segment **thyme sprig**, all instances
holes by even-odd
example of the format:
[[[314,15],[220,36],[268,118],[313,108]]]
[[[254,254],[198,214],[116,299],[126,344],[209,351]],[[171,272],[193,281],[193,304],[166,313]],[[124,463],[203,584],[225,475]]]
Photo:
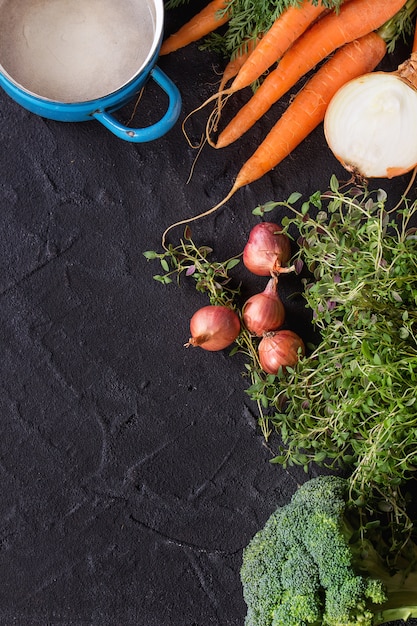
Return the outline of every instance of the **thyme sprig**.
[[[308,271],[308,278],[303,278],[305,304],[313,314],[313,323],[320,334],[320,342],[283,378],[260,380],[247,391],[252,398],[258,400],[267,397],[274,410],[271,420],[282,436],[283,444],[274,461],[285,466],[296,464],[306,467],[313,462],[336,468],[351,468],[350,482],[352,499],[359,503],[377,496],[379,504],[399,513],[399,490],[417,468],[417,261],[417,231],[413,223],[417,216],[417,203],[402,199],[401,207],[394,213],[386,209],[387,196],[381,189],[374,192],[354,187],[344,194],[333,176],[329,192],[315,194],[297,210],[294,205],[298,195],[283,203],[273,203],[257,208],[256,213],[264,214],[279,206],[290,209],[292,215],[282,221],[286,232],[296,231],[299,249],[294,260],[297,267],[304,266]]]
[[[212,248],[206,245],[198,246],[193,240],[190,228],[186,226],[183,237],[177,246],[170,244],[164,252],[160,253],[152,250],[144,252],[144,256],[149,260],[159,260],[162,272],[153,276],[154,280],[165,285],[172,283],[174,279],[179,283],[182,277],[189,278],[195,281],[196,290],[207,295],[210,304],[227,306],[236,311],[242,319],[240,306],[241,284],[236,285],[231,272],[240,262],[241,253],[224,261],[213,260],[210,256],[213,252]],[[249,362],[245,365],[246,375],[250,377],[251,385],[255,383],[256,377],[262,373],[257,350],[257,339],[251,335],[242,322],[241,331],[230,353],[231,357],[238,352],[244,354]],[[268,418],[264,413],[264,402],[255,398],[259,416],[258,423],[266,441],[271,433],[271,425]]]
[[[245,373],[250,381],[246,392],[258,407],[260,428],[266,440],[276,431],[282,441],[272,462],[287,468],[297,464],[307,471],[312,462],[327,468],[348,472],[352,502],[370,512],[385,511],[389,518],[390,546],[394,552],[414,526],[407,514],[405,483],[416,474],[417,462],[417,201],[411,202],[404,195],[395,209],[387,210],[387,194],[381,189],[373,191],[354,185],[343,189],[333,176],[328,191],[312,193],[306,201],[296,192],[285,201],[266,203],[252,211],[262,217],[278,209],[284,231],[298,243],[298,249],[292,260],[305,301],[305,305],[318,339],[296,366],[273,376],[262,371],[257,354],[258,338],[251,336],[244,326],[230,354],[241,352],[245,358]],[[170,246],[162,253],[147,251],[146,258],[159,260],[163,272],[153,277],[165,285],[182,276],[194,279],[197,290],[207,294],[211,303],[232,306],[241,316],[240,285],[236,286],[231,273],[240,261],[240,254],[223,262],[211,260],[211,247],[195,245],[188,227],[178,247]]]
[[[166,251],[159,253],[155,251],[145,251],[144,256],[149,260],[159,260],[163,273],[154,275],[155,280],[166,285],[172,282],[174,277],[179,281],[182,275],[193,278],[197,292],[208,294],[210,304],[227,306],[236,309],[236,299],[240,294],[240,285],[232,288],[230,272],[240,261],[239,255],[222,262],[209,260],[209,256],[214,250],[206,245],[198,246],[193,242],[191,229],[187,226],[178,246],[169,245]]]

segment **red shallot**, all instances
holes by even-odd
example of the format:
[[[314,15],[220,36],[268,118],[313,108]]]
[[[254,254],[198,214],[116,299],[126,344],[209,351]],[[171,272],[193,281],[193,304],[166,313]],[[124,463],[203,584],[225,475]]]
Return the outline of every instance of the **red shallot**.
[[[254,295],[247,300],[242,309],[242,318],[245,325],[249,332],[259,337],[263,335],[264,333],[278,329],[284,323],[285,317],[285,309],[277,291],[277,285],[278,281],[276,277],[272,277],[268,282],[264,291]]]
[[[275,332],[266,334],[261,340],[258,347],[259,359],[262,369],[269,374],[277,374],[280,368],[292,367],[298,362],[299,356],[305,354],[305,347],[301,338],[294,332],[290,330],[279,330]]]
[[[243,252],[243,262],[246,268],[254,274],[261,276],[268,276],[274,273],[279,273],[289,260],[291,256],[291,248],[290,241],[287,235],[281,232],[283,228],[277,224],[269,222],[261,222],[252,228],[246,245]]]
[[[240,333],[240,319],[236,312],[227,306],[217,305],[208,305],[197,310],[192,317],[190,321],[190,329],[191,337],[185,346],[198,346],[209,351],[216,351],[221,350],[233,343]]]

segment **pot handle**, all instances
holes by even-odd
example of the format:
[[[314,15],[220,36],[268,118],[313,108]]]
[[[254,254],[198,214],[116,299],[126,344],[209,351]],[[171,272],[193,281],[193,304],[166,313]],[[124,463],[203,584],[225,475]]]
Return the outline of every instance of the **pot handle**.
[[[168,107],[163,117],[157,122],[150,126],[136,129],[125,126],[109,113],[105,111],[96,111],[92,115],[109,130],[120,138],[127,141],[139,143],[151,141],[159,138],[168,132],[176,122],[179,116],[181,109],[181,98],[180,93],[177,87],[159,67],[154,66],[150,73],[150,77],[165,91],[169,98]]]

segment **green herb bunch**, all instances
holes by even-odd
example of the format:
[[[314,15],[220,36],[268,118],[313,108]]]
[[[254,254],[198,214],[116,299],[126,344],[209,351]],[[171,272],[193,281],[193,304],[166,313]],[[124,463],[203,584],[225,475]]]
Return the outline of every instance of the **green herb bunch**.
[[[382,190],[370,191],[355,185],[343,190],[333,176],[328,191],[314,193],[305,201],[295,192],[284,202],[271,202],[255,209],[252,213],[261,216],[276,209],[285,215],[280,221],[286,233],[298,243],[298,250],[291,261],[298,275],[300,291],[305,299],[306,310],[317,340],[295,366],[273,375],[262,372],[257,351],[259,338],[252,336],[244,326],[230,353],[243,353],[248,384],[247,395],[258,405],[260,429],[267,441],[273,431],[280,437],[271,461],[286,467],[299,464],[307,471],[311,463],[349,474],[350,500],[372,512],[382,511],[387,514],[391,549],[395,550],[413,526],[409,516],[405,484],[414,474],[417,464],[417,230],[417,201],[409,202],[404,195],[399,206],[388,211],[386,193]],[[187,226],[178,246],[169,245],[163,253],[148,251],[144,253],[147,260],[158,260],[164,273],[154,275],[154,279],[166,285],[182,277],[194,280],[197,291],[208,296],[210,303],[227,305],[241,315],[241,290],[230,275],[240,260],[240,254],[223,262],[211,260],[212,247],[198,246],[193,242],[190,230]]]
[[[398,488],[417,468],[417,234],[411,223],[417,212],[417,202],[410,204],[405,198],[397,211],[388,212],[385,207],[387,196],[382,190],[372,192],[352,187],[347,195],[341,192],[336,178],[332,178],[329,193],[315,194],[297,210],[292,206],[298,195],[293,195],[289,203],[270,203],[263,211],[282,205],[290,206],[293,214],[282,222],[288,232],[296,231],[299,247],[294,263],[299,271],[303,265],[308,274],[302,280],[306,305],[313,313],[313,324],[319,330],[321,339],[316,347],[283,377],[260,377],[248,391],[253,399],[267,398],[274,412],[270,419],[281,435],[284,444],[275,461],[284,465],[299,464],[307,467],[310,462],[352,469],[350,483],[352,496],[359,503],[378,493],[387,508],[398,506]]]

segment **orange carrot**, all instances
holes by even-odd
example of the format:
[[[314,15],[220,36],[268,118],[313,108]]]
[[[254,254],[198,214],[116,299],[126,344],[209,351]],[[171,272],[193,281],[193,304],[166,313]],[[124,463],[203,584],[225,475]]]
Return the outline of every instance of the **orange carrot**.
[[[232,94],[256,81],[273,63],[279,59],[299,36],[326,10],[319,0],[317,6],[313,5],[313,0],[301,0],[301,4],[289,6],[281,13],[267,33],[254,48],[251,53],[242,58],[236,66],[231,60],[230,70],[237,72],[233,75],[228,71],[228,79],[221,81],[217,93],[208,98],[197,110],[199,110],[215,99],[217,103],[216,123],[212,124],[213,113],[209,119],[206,128],[216,132],[221,110],[224,103]],[[231,86],[226,89],[227,82],[236,75],[236,77]],[[214,147],[214,143],[207,130],[207,140]]]
[[[373,71],[386,54],[386,43],[375,31],[363,37],[347,44],[342,47],[318,70],[297,95],[257,149],[240,170],[234,184],[235,190],[258,179],[277,165],[287,156],[323,121],[328,104],[337,91],[348,81],[369,72]]]
[[[245,42],[243,42],[234,56],[230,59],[225,68],[219,85],[219,89],[217,95],[217,102],[214,110],[210,116],[207,125],[207,138],[211,143],[210,136],[211,132],[216,131],[218,122],[224,102],[228,96],[224,96],[224,91],[228,82],[236,76],[257,45],[259,38],[254,37]]]
[[[377,29],[397,13],[405,3],[405,0],[350,0],[343,5],[338,13],[331,13],[323,17],[300,37],[283,56],[277,68],[271,72],[246,105],[243,106],[237,114],[219,136],[216,146],[220,148],[228,145],[237,139],[249,129],[261,116],[301,78],[335,50],[344,44],[361,37]]]
[[[169,36],[162,44],[160,51],[160,55],[166,55],[188,45],[189,44],[198,40],[212,32],[224,24],[230,19],[230,15],[227,9],[229,3],[228,0],[211,0],[207,6],[194,16],[175,33]]]
[[[231,85],[231,90],[236,91],[248,86],[258,79],[274,62],[278,61],[294,41],[303,34],[306,30],[326,9],[319,0],[315,6],[311,0],[304,0],[300,5],[291,5],[278,17],[240,70],[236,78]]]
[[[383,38],[374,31],[366,35],[343,46],[325,63],[318,70],[297,95],[261,144],[240,170],[230,191],[225,198],[213,207],[195,217],[174,223],[165,230],[162,237],[162,246],[166,248],[165,242],[167,233],[176,226],[210,215],[223,205],[241,188],[260,178],[278,164],[287,156],[323,121],[326,109],[333,95],[348,81],[373,70],[386,54],[386,44]]]
[[[210,138],[211,133],[216,132],[222,109],[228,97],[223,95],[225,87],[230,80],[235,77],[241,67],[257,43],[256,36],[241,44],[236,53],[228,62],[223,72],[216,100],[216,104],[209,116],[206,125],[206,137],[201,143],[194,147],[198,148],[198,153],[196,158],[194,159],[189,178],[187,182],[189,182],[193,173],[196,162],[199,157],[206,142],[215,147]],[[187,115],[182,125],[184,134],[189,144],[192,145],[185,130],[185,125],[189,117],[196,111],[193,111]]]
[[[237,76],[241,69],[254,51],[260,40],[262,40],[260,36],[256,37],[253,37],[242,43],[236,52],[228,62],[222,76],[222,80],[219,87],[219,92],[223,91],[229,81],[236,76]]]
[[[225,68],[220,82],[219,89],[215,95],[211,97],[204,103],[187,115],[183,122],[183,131],[189,144],[192,145],[185,130],[185,125],[189,118],[207,104],[215,99],[216,103],[213,110],[210,114],[206,126],[206,136],[204,143],[207,141],[214,148],[215,146],[210,137],[211,133],[216,132],[222,109],[229,96],[224,88],[230,80],[236,76],[240,68],[253,50],[259,40],[260,36],[248,39],[241,44],[227,64]],[[198,147],[201,149],[202,145],[201,143]]]

